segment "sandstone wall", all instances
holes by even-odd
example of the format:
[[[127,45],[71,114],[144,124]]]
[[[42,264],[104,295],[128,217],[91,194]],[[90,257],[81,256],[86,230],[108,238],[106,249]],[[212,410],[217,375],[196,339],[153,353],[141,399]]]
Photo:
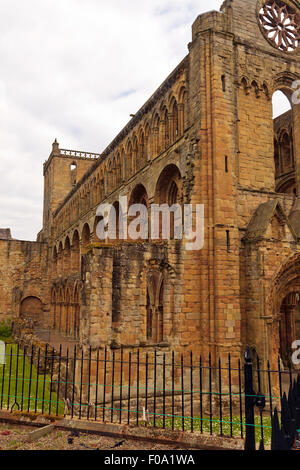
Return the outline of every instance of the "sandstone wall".
[[[0,319],[19,317],[21,310],[22,301],[28,298],[36,298],[40,300],[42,305],[41,312],[41,323],[47,324],[47,318],[49,310],[49,282],[47,270],[48,256],[47,245],[39,243],[11,240],[5,241],[0,239],[0,264],[1,268],[0,285]],[[36,314],[36,303],[32,312]],[[30,303],[30,299],[27,303],[27,310]]]

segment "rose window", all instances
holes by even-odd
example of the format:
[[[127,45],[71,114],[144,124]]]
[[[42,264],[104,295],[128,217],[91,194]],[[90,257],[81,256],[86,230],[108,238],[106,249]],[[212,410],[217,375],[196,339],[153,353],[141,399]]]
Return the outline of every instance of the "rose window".
[[[300,40],[300,17],[294,9],[282,1],[276,0],[271,0],[264,4],[259,14],[260,22],[267,38],[272,44],[274,46],[280,50],[286,52],[290,52],[294,50],[298,47]]]

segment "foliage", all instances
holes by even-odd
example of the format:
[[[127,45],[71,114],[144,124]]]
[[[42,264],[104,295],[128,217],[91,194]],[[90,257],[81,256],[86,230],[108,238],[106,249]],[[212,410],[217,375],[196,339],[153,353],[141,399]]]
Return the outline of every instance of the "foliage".
[[[3,341],[8,342],[10,339],[11,341],[12,327],[12,323],[11,319],[7,319],[7,320],[0,321],[0,340]]]

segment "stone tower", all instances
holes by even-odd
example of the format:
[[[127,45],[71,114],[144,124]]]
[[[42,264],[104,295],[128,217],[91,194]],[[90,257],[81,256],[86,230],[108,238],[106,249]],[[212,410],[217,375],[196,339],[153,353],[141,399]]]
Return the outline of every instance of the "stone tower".
[[[50,227],[52,223],[52,218],[53,214],[66,197],[76,186],[79,181],[100,155],[69,150],[61,150],[57,141],[55,138],[49,158],[44,164],[44,201],[43,224],[43,231],[40,235],[40,240],[47,240],[51,235]]]

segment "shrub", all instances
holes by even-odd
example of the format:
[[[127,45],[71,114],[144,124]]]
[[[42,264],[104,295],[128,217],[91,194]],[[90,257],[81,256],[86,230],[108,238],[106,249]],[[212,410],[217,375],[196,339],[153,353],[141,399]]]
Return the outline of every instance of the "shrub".
[[[12,330],[12,321],[10,319],[6,320],[0,321],[0,340],[5,341],[9,340],[11,338]]]

